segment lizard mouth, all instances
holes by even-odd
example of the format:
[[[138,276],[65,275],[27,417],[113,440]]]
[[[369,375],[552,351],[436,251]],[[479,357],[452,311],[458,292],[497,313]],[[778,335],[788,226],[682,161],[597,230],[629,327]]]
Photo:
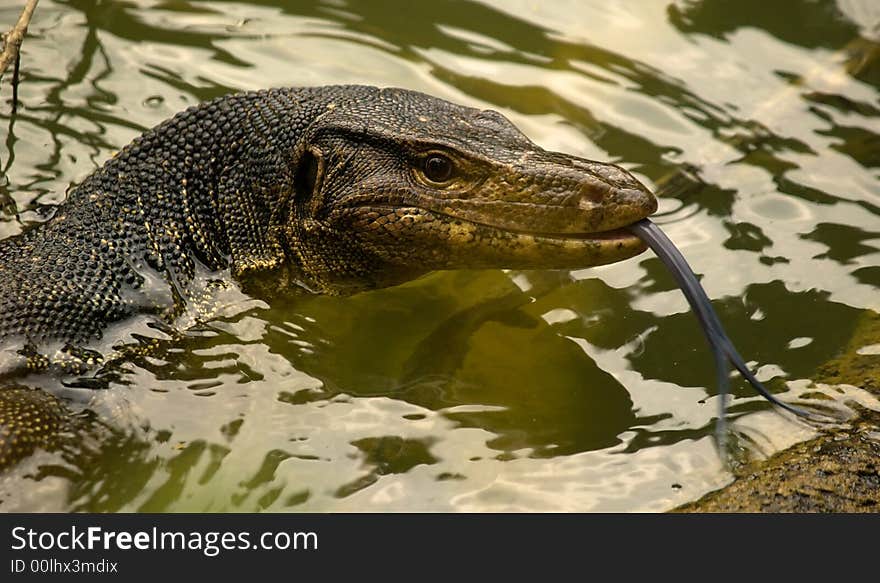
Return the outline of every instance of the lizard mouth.
[[[531,236],[536,238],[551,239],[583,241],[615,241],[640,239],[636,237],[625,227],[603,231],[591,232],[546,232],[515,229],[495,226],[490,224],[476,223],[472,221],[465,221],[451,216],[453,220],[472,223],[487,228],[519,235]]]
[[[638,215],[628,222],[618,227],[605,230],[593,231],[545,231],[511,227],[507,225],[503,226],[462,217],[428,208],[414,207],[423,212],[429,213],[447,221],[473,225],[479,228],[520,236],[531,237],[538,239],[568,241],[578,241],[598,243],[615,243],[626,242],[637,245],[642,244],[643,250],[648,247],[642,240],[631,232],[630,226],[647,217]]]
[[[412,258],[418,256],[421,264],[429,269],[468,269],[491,268],[545,269],[577,269],[621,261],[642,253],[647,249],[646,242],[626,229],[629,224],[617,225],[610,229],[590,232],[564,232],[496,225],[416,206],[402,207],[365,205],[357,207],[356,230],[367,237],[375,248],[394,248],[394,256],[400,256],[400,248],[407,249],[405,255]],[[637,215],[632,222],[643,218]]]
[[[415,217],[428,215],[445,223],[472,227],[478,229],[519,236],[534,237],[535,239],[608,242],[623,241],[634,241],[641,242],[642,240],[630,231],[630,226],[648,216],[642,214],[634,215],[632,220],[620,223],[613,228],[594,231],[545,231],[524,227],[520,228],[509,225],[502,225],[476,220],[472,217],[463,217],[433,208],[420,206],[400,207],[381,205],[362,205],[357,207],[360,211],[393,214],[399,217]]]
[[[562,261],[561,267],[598,265],[620,261],[639,254],[647,250],[648,246],[641,238],[636,236],[625,227],[605,231],[589,232],[545,232],[520,230],[477,223],[471,223],[481,228],[506,234],[512,243],[525,248],[533,247],[545,250],[545,259],[547,267],[556,266],[556,261]],[[467,222],[454,217],[454,221]]]

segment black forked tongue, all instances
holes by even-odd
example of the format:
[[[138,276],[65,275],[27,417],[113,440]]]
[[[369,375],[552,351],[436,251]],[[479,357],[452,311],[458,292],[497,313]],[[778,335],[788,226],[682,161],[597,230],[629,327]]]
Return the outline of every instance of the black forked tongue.
[[[644,241],[662,261],[673,275],[697,317],[714,355],[720,399],[719,430],[723,429],[726,398],[729,391],[729,365],[733,365],[760,395],[776,405],[800,416],[813,417],[810,413],[781,401],[768,391],[748,368],[724,330],[706,294],[689,265],[680,252],[659,227],[648,219],[643,219],[627,227],[630,231]]]

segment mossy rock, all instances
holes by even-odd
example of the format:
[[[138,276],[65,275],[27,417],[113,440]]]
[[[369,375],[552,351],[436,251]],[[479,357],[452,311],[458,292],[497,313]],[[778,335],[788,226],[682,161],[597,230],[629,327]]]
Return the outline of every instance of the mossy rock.
[[[824,434],[778,453],[767,460],[750,464],[740,469],[736,480],[728,486],[674,510],[678,512],[880,512],[880,413],[861,409],[848,430]],[[880,343],[880,315],[867,310],[856,327],[852,339],[840,356],[824,364],[818,369],[815,380],[822,383],[855,385],[880,398],[880,355],[859,353],[861,347]]]

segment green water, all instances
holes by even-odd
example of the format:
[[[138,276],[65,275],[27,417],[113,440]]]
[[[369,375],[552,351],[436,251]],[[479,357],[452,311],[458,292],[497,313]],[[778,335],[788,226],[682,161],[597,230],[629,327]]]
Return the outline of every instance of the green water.
[[[139,133],[187,106],[228,92],[273,86],[354,83],[408,87],[472,106],[500,110],[543,147],[624,165],[648,185],[665,184],[657,221],[690,259],[740,351],[771,389],[792,402],[808,391],[875,405],[858,387],[813,387],[810,375],[845,346],[859,316],[880,310],[880,60],[880,8],[871,0],[806,1],[506,1],[110,2],[41,0],[24,45],[18,113],[11,115],[9,75],[0,88],[0,169],[0,238],[42,220],[65,192]],[[106,392],[69,389],[64,395],[86,405],[113,430],[70,455],[40,453],[0,479],[2,510],[189,511],[591,511],[668,510],[731,480],[713,444],[717,407],[712,359],[683,297],[657,259],[647,254],[619,264],[570,273],[485,271],[437,273],[403,286],[344,298],[308,297],[269,304],[240,297],[154,357],[131,362]],[[737,379],[731,415],[748,455],[763,456],[811,435],[813,428],[778,414]],[[0,0],[0,25],[6,29],[17,17],[21,2]]]

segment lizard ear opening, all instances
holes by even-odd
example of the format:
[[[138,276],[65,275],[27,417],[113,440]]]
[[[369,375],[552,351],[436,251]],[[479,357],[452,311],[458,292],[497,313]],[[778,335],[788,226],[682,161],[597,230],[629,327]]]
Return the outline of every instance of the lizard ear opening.
[[[294,186],[296,198],[300,200],[307,200],[313,197],[316,188],[321,167],[319,153],[310,149],[306,149],[301,156],[294,175]]]

